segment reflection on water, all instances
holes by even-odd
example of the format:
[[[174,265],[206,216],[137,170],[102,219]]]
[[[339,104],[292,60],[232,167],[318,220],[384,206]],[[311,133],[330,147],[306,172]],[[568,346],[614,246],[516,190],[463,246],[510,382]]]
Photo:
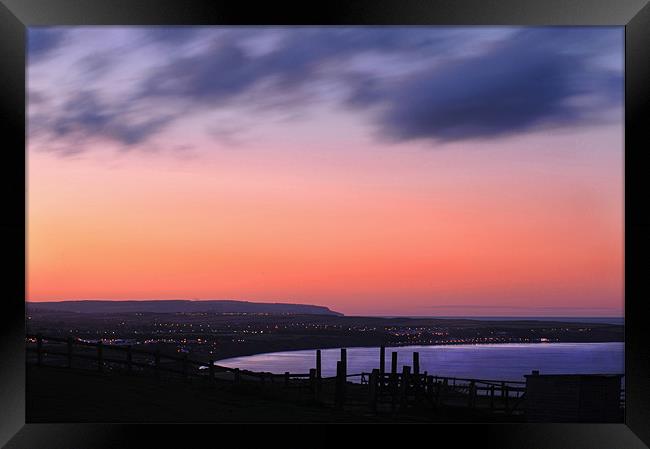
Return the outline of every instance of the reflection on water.
[[[412,366],[412,352],[416,351],[420,352],[420,370],[433,375],[466,378],[505,380],[524,380],[523,375],[530,374],[532,370],[539,370],[541,374],[568,374],[572,373],[589,374],[624,374],[624,343],[615,343],[561,343],[527,344],[460,345],[438,346],[409,346],[386,349],[386,371],[390,370],[391,351],[398,352],[398,372],[403,364]],[[294,373],[308,373],[310,368],[315,367],[315,350],[299,350],[264,354],[220,360],[217,364],[229,367],[282,374],[286,371]],[[379,348],[349,348],[347,352],[348,366],[348,373],[352,374],[371,371],[379,366]],[[336,376],[336,362],[340,357],[340,349],[327,349],[322,351],[322,370],[325,377]]]

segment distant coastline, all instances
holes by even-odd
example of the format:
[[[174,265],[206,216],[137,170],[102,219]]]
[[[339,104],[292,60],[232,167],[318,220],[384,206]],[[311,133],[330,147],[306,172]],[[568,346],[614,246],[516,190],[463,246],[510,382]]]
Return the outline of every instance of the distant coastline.
[[[394,315],[383,315],[377,317],[386,318],[440,319],[460,319],[484,321],[541,321],[558,322],[600,324],[607,324],[624,325],[624,317],[594,317],[540,316],[470,316],[452,315],[426,316],[406,315],[402,316]]]

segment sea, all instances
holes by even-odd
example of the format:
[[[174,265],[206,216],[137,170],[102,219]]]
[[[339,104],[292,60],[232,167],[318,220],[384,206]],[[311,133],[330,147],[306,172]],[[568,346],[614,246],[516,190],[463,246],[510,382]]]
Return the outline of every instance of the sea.
[[[386,370],[390,371],[391,352],[397,352],[399,373],[404,365],[412,366],[412,352],[419,352],[420,371],[437,376],[487,380],[524,381],[526,375],[536,370],[543,374],[624,374],[624,342],[607,342],[603,343],[530,343],[423,346],[386,347]],[[216,363],[222,366],[281,374],[287,371],[294,373],[308,373],[310,368],[315,368],[316,350],[297,350],[253,355],[220,360]],[[379,366],[379,347],[352,347],[347,349],[348,374],[368,373]],[[322,376],[327,377],[336,376],[336,363],[340,358],[340,349],[322,349]]]

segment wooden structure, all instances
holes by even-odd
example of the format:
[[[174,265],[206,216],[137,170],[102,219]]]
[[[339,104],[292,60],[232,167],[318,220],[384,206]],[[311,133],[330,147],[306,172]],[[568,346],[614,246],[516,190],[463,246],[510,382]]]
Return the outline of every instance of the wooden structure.
[[[542,375],[535,371],[531,374],[526,376],[526,395],[525,412],[526,420],[530,422],[622,422],[622,411],[620,406],[621,396],[621,375],[576,374],[566,375]]]
[[[69,338],[34,336],[27,337],[27,349],[33,363],[68,368],[92,369],[105,373],[119,370],[129,374],[153,375],[158,379],[174,376],[185,380],[200,379],[204,381],[256,386],[265,390],[278,389],[284,395],[290,392],[298,394],[301,398],[338,408],[363,406],[375,413],[399,413],[408,410],[469,409],[473,413],[508,416],[522,416],[525,412],[527,421],[576,421],[607,422],[621,416],[621,400],[624,396],[620,375],[602,376],[542,376],[538,374],[526,376],[526,382],[436,376],[421,371],[419,353],[413,353],[412,366],[404,364],[398,372],[398,352],[392,352],[390,372],[385,371],[385,346],[380,348],[378,368],[369,373],[348,374],[347,349],[341,349],[335,377],[322,377],[321,350],[316,351],[315,366],[306,373],[281,373],[256,372],[217,365],[212,360],[202,361],[192,359],[187,353],[172,355],[131,346],[120,346]]]

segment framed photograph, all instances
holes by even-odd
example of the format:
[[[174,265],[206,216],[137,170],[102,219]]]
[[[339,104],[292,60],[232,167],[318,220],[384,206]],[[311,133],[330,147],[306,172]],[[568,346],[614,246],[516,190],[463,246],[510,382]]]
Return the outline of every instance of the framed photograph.
[[[378,427],[382,424],[409,424],[409,436],[450,440],[463,447],[644,448],[650,444],[650,343],[647,333],[646,249],[650,222],[643,188],[647,150],[650,6],[643,0],[606,4],[589,0],[542,3],[531,1],[354,2],[305,6],[285,12],[266,6],[199,1],[1,1],[2,111],[8,160],[3,181],[7,207],[2,220],[9,256],[3,317],[2,422],[0,442],[10,448],[195,447],[226,438],[287,439],[287,424],[358,424],[384,443],[403,444],[404,430]],[[343,444],[338,433],[319,428],[303,437],[327,444]],[[243,432],[238,424],[265,425],[263,432]]]

